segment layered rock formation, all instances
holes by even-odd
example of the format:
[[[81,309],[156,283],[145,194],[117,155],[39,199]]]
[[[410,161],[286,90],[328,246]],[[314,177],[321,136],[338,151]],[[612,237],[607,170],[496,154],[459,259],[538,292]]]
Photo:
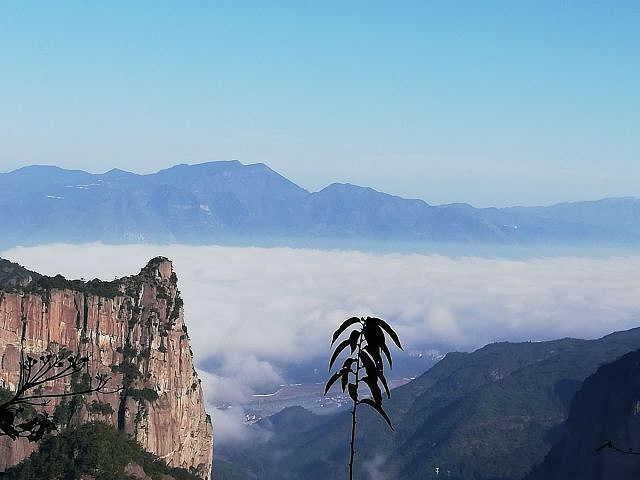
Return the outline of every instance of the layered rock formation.
[[[44,352],[63,351],[90,357],[88,374],[107,373],[112,377],[110,387],[123,386],[121,391],[95,394],[85,397],[82,402],[54,402],[46,407],[66,423],[78,423],[90,420],[101,420],[113,424],[140,442],[145,449],[161,457],[171,466],[195,470],[202,478],[210,478],[213,442],[211,421],[205,411],[203,395],[193,363],[176,276],[168,259],[159,257],[150,261],[137,275],[110,282],[93,281],[89,282],[69,281],[60,276],[34,278],[28,282],[5,282],[0,288],[0,386],[13,390],[18,382],[21,344],[26,353],[39,356]],[[14,442],[4,439],[0,444],[0,470],[16,463],[28,455],[35,447],[21,440]],[[70,379],[66,378],[58,384],[47,386],[53,391],[69,391],[72,387]]]

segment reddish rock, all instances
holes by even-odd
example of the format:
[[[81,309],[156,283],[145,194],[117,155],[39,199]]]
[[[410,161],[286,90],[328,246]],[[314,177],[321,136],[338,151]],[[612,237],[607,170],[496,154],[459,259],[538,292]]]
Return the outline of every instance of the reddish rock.
[[[54,283],[55,288],[29,288],[19,292],[0,291],[0,386],[14,389],[20,375],[18,366],[21,340],[27,353],[38,356],[47,351],[56,352],[63,348],[74,354],[90,357],[89,370],[91,374],[107,373],[113,377],[109,385],[114,387],[132,381],[126,395],[122,392],[85,396],[85,405],[72,416],[72,423],[99,419],[113,424],[140,442],[145,449],[164,459],[169,465],[188,469],[194,467],[202,478],[210,478],[213,449],[212,423],[205,411],[203,395],[193,363],[176,279],[170,260],[160,257],[150,261],[139,274],[108,283],[86,283],[80,288],[70,282]],[[0,470],[19,462],[33,450],[34,446],[23,440],[12,442],[4,437],[0,442]],[[111,414],[92,413],[90,406],[93,401],[110,404],[113,410]],[[59,384],[48,386],[52,391],[69,391],[69,378]],[[46,408],[53,412],[57,403],[53,403]]]

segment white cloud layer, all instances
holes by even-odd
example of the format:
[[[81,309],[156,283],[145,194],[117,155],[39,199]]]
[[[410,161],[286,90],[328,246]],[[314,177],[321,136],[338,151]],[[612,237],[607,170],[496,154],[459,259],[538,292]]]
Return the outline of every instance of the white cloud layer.
[[[590,338],[640,325],[640,257],[596,259],[572,257],[543,258],[520,261],[472,257],[462,258],[398,254],[380,255],[357,252],[307,250],[303,249],[170,246],[110,246],[91,244],[82,246],[52,245],[7,250],[0,255],[46,274],[61,273],[70,278],[110,278],[136,273],[152,256],[165,255],[173,260],[185,304],[185,314],[194,353],[200,367],[213,357],[218,368],[203,377],[209,402],[236,402],[246,397],[259,385],[283,381],[275,363],[292,365],[309,356],[327,357],[331,332],[347,316],[375,314],[391,322],[408,348],[436,342],[466,351],[496,340],[543,340],[568,336]]]

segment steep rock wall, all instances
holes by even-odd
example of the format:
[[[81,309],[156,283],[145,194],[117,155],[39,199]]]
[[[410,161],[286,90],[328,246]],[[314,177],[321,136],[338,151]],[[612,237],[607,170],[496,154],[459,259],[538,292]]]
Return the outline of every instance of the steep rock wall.
[[[564,434],[551,450],[541,464],[535,467],[525,480],[562,480],[569,479],[592,480],[637,480],[640,470],[639,458],[637,454],[640,443],[640,349],[625,355],[613,362],[601,366],[596,373],[587,378],[574,397],[570,408],[569,417],[564,425]],[[595,451],[607,441],[624,450],[626,454],[607,448]]]
[[[47,351],[56,352],[61,349],[90,358],[88,374],[107,373],[112,377],[110,386],[124,386],[120,392],[99,393],[87,396],[78,407],[67,401],[53,402],[47,408],[68,423],[77,423],[95,419],[109,422],[139,441],[145,449],[159,456],[172,466],[195,470],[203,478],[210,478],[213,443],[212,423],[205,411],[203,393],[193,363],[176,276],[169,260],[159,257],[150,261],[137,275],[110,282],[70,282],[61,277],[46,277],[27,287],[0,289],[0,386],[14,390],[19,378],[19,362],[21,344],[25,351],[38,356]],[[0,443],[0,470],[14,464],[27,456],[35,447],[22,440],[12,442],[5,438]],[[70,391],[70,379],[66,378],[58,384],[46,387],[54,391]]]

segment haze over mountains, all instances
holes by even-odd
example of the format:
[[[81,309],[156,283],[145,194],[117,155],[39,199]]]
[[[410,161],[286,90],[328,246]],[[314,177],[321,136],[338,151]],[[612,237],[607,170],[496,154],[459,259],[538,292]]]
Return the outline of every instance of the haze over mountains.
[[[178,165],[149,175],[139,175],[115,169],[103,174],[93,174],[77,170],[66,170],[51,166],[31,166],[0,175],[0,221],[3,226],[2,246],[60,242],[78,242],[101,241],[111,243],[149,242],[206,243],[252,237],[382,240],[514,244],[607,242],[633,244],[640,239],[640,200],[636,198],[613,198],[590,202],[567,203],[544,207],[475,208],[468,204],[430,205],[422,200],[408,199],[349,184],[332,184],[316,193],[305,190],[263,164],[245,165],[237,161],[221,161],[190,165]]]

